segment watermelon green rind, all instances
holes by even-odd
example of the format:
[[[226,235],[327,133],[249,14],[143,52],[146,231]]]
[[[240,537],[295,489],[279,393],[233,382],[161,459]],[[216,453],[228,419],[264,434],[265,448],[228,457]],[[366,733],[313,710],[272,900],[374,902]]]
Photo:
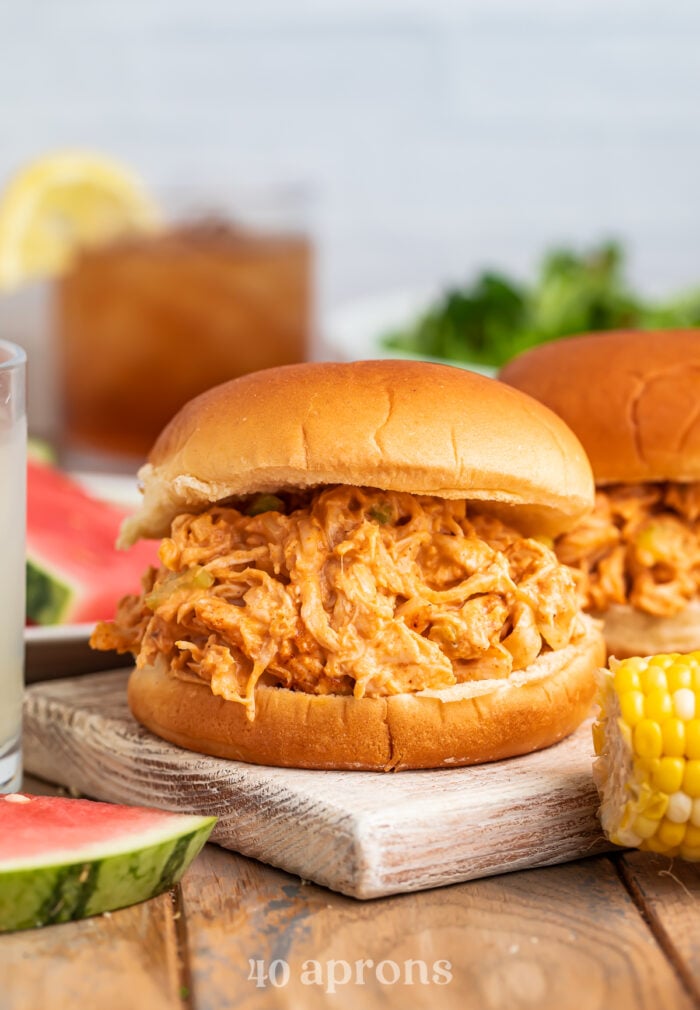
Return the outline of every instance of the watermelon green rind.
[[[63,854],[49,865],[40,865],[37,855],[28,860],[14,859],[0,862],[0,931],[20,930],[95,915],[146,900],[167,890],[178,880],[206,842],[216,821],[215,817],[177,816],[170,822],[164,820],[159,827],[106,842],[72,854]]]
[[[26,566],[26,616],[36,624],[55,624],[63,621],[69,609],[74,592],[68,584],[57,579],[31,559],[27,559]]]

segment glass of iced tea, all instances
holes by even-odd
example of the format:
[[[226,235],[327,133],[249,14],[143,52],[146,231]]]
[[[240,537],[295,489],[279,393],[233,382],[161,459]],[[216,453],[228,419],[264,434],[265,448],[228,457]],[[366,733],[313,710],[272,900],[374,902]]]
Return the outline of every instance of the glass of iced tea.
[[[247,215],[233,211],[226,215],[184,213],[153,233],[128,236],[101,247],[81,250],[69,272],[57,282],[55,304],[56,351],[61,397],[61,448],[63,461],[70,466],[128,470],[140,465],[164,425],[185,402],[213,385],[251,371],[300,361],[308,357],[312,324],[312,250],[298,213],[278,214],[279,201],[272,214]]]
[[[17,791],[21,777],[21,733],[25,605],[26,446],[25,377],[25,351],[14,345],[0,340],[0,530],[2,537],[0,572],[0,793]]]

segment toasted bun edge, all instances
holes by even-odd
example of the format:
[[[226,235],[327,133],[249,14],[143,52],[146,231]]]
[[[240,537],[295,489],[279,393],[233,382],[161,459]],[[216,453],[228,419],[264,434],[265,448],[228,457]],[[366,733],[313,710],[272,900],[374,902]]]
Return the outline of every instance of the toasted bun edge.
[[[492,503],[496,513],[525,533],[557,535],[593,506],[593,480],[588,461],[578,440],[561,420],[541,404],[506,385],[464,369],[424,362],[384,360],[380,361],[306,363],[252,373],[215,388],[189,402],[164,429],[139,477],[144,494],[141,510],[123,527],[121,542],[124,547],[140,537],[166,537],[173,518],[181,512],[200,511],[217,502],[254,493],[342,484]]]
[[[164,662],[134,670],[129,678],[128,703],[135,718],[155,734],[179,746],[210,755],[257,764],[316,769],[379,770],[453,767],[492,761],[545,748],[573,732],[589,712],[595,692],[595,671],[604,662],[605,650],[597,621],[585,618],[586,634],[576,643],[541,657],[531,666],[503,681],[477,681],[440,691],[357,699],[350,696],[314,695],[261,685],[256,690],[256,716],[251,722],[241,704],[213,695],[208,685],[181,680],[170,674]]]

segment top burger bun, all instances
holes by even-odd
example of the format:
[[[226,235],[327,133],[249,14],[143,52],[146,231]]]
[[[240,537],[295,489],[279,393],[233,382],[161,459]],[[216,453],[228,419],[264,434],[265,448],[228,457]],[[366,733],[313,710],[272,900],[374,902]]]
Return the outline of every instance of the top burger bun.
[[[188,403],[164,429],[139,475],[144,495],[141,510],[125,524],[120,542],[126,546],[140,537],[165,537],[176,514],[203,510],[212,503],[255,493],[337,484],[347,484],[488,503],[490,510],[525,533],[554,535],[568,528],[592,506],[594,490],[590,467],[581,444],[564,423],[546,407],[506,385],[460,368],[410,361],[382,360],[347,363],[319,363],[292,365],[254,373],[217,386]]]
[[[542,401],[563,419],[579,437],[589,457],[597,484],[661,481],[700,481],[700,329],[662,332],[618,331],[571,337],[538,346],[518,356],[501,370],[500,379]]]

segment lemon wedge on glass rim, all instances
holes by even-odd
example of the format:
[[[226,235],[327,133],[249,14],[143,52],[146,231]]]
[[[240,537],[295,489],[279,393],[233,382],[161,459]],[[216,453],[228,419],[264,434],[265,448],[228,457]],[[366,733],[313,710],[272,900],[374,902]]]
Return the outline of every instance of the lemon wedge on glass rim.
[[[138,178],[126,168],[101,155],[80,150],[51,153],[28,165],[15,176],[0,195],[0,290],[12,289],[24,281],[58,274],[66,269],[78,248],[105,242],[132,231],[151,231],[159,225],[159,212]]]

